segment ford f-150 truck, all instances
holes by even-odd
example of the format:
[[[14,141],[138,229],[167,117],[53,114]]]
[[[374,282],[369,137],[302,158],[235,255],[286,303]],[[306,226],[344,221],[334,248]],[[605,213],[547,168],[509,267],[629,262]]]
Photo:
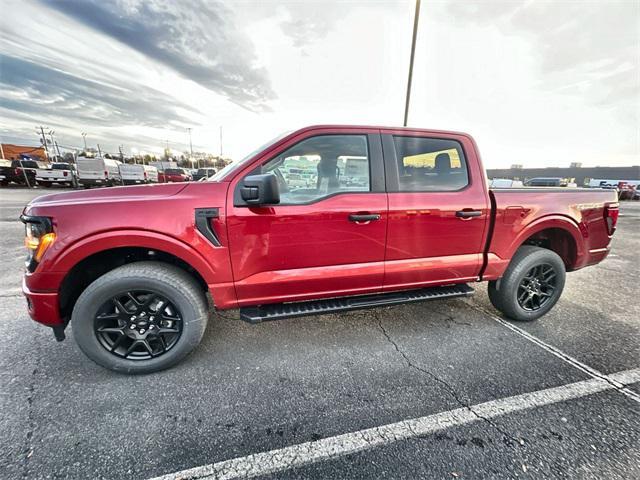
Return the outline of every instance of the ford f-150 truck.
[[[64,339],[64,329],[70,321],[75,339],[86,355],[105,368],[128,373],[144,373],[164,369],[177,363],[201,341],[208,320],[208,301],[218,309],[240,309],[240,318],[252,322],[433,299],[460,297],[472,294],[471,282],[488,281],[490,300],[508,319],[532,321],[547,313],[561,297],[566,273],[601,262],[608,254],[618,215],[616,192],[596,189],[539,188],[489,189],[476,144],[468,134],[407,128],[314,126],[281,136],[242,160],[231,164],[206,181],[61,193],[37,198],[23,209],[28,255],[23,287],[32,319],[52,327],[57,340]],[[307,179],[303,185],[296,179],[302,175]]]

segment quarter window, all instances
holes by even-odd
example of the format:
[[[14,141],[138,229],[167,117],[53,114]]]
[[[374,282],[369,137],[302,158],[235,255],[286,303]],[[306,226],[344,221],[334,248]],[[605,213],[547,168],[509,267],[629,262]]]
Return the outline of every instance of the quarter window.
[[[463,150],[458,142],[451,140],[417,137],[393,136],[398,165],[399,191],[454,191],[459,190],[468,185],[468,174],[466,161]]]
[[[260,169],[260,173],[273,173],[277,177],[280,190],[281,204],[299,204],[312,202],[337,193],[348,192],[370,192],[370,162],[366,135],[323,135],[305,139],[263,165]]]

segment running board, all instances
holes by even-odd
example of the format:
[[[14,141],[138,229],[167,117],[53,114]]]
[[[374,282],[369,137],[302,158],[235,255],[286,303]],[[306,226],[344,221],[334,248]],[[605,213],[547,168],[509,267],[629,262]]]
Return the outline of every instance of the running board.
[[[428,288],[417,290],[394,292],[362,296],[325,299],[303,302],[275,304],[270,304],[253,307],[244,307],[240,309],[240,316],[242,320],[252,323],[310,315],[332,313],[358,309],[371,308],[430,300],[470,296],[475,292],[473,288],[466,284],[458,284],[450,286]]]

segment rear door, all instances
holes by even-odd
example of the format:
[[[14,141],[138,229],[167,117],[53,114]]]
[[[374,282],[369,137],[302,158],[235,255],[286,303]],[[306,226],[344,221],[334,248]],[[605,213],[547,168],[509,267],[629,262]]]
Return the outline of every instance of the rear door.
[[[240,305],[257,304],[376,292],[382,289],[387,218],[387,197],[385,191],[382,152],[378,131],[374,129],[316,129],[299,134],[237,176],[229,187],[227,206],[227,220],[231,259],[237,296]],[[282,199],[278,205],[255,207],[239,204],[239,184],[248,174],[273,173],[278,179]]]
[[[481,264],[485,232],[490,211],[484,173],[480,168],[473,141],[467,136],[403,130],[383,130],[382,135],[389,204],[389,216],[386,255],[384,290],[396,290],[473,280],[477,277]]]

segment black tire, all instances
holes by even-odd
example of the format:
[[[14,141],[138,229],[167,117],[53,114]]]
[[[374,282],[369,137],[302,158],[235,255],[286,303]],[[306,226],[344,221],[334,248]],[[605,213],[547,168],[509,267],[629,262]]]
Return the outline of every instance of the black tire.
[[[200,342],[206,328],[208,317],[207,302],[203,290],[193,277],[175,266],[158,262],[137,262],[122,266],[105,274],[90,284],[80,296],[74,307],[71,322],[75,339],[81,349],[91,360],[110,370],[130,374],[145,374],[165,369],[174,366],[193,350]],[[112,298],[125,292],[138,290],[152,292],[168,300],[178,310],[182,329],[172,346],[158,356],[145,359],[130,359],[109,351],[99,339],[96,329],[98,312],[102,305],[108,304]]]
[[[518,321],[534,321],[547,313],[557,302],[561,295],[565,284],[566,272],[563,260],[554,252],[548,249],[532,246],[522,246],[515,254],[504,274],[499,280],[489,282],[488,291],[492,305],[510,319]],[[538,279],[535,285],[531,284],[532,280]],[[531,271],[543,273],[531,275]],[[523,296],[528,303],[522,301]],[[538,280],[544,277],[544,281]]]

